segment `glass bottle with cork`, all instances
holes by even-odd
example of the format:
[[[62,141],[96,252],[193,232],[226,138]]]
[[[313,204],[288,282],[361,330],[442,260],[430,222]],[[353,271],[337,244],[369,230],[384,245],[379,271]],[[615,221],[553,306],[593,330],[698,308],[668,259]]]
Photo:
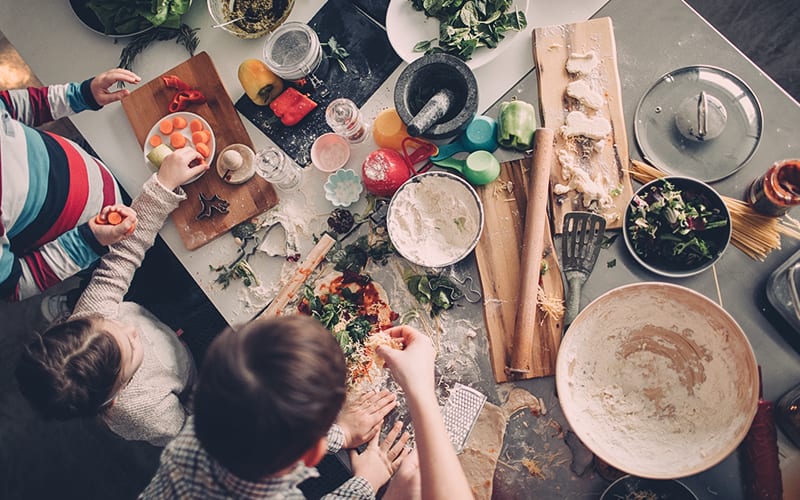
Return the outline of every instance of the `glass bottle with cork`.
[[[793,207],[800,204],[800,159],[788,159],[774,163],[764,174],[753,181],[747,190],[745,199],[757,211],[765,215],[776,216],[784,215]]]

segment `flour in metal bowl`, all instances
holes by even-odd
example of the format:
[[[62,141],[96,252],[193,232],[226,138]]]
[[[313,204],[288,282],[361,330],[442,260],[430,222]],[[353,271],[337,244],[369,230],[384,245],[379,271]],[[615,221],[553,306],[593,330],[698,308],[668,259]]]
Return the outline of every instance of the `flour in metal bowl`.
[[[474,189],[461,179],[452,174],[441,172],[429,172],[411,178],[400,187],[391,200],[387,215],[387,227],[390,238],[398,253],[413,263],[428,267],[442,267],[453,264],[463,259],[473,250],[479,239],[483,228],[483,207]]]

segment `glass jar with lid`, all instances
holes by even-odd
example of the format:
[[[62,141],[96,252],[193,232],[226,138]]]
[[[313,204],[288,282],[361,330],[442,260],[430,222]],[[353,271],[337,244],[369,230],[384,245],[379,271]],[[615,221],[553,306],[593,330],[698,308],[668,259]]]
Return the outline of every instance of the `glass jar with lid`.
[[[263,57],[266,64],[277,76],[292,83],[302,90],[317,90],[322,96],[327,95],[327,91],[321,79],[325,74],[327,65],[317,33],[309,26],[301,22],[285,22],[268,37],[265,43],[263,51]]]

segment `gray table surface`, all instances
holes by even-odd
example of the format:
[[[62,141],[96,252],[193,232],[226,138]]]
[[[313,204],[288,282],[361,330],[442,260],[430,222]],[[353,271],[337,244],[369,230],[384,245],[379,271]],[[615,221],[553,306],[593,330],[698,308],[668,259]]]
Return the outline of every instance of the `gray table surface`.
[[[631,158],[642,159],[634,137],[633,116],[640,98],[659,77],[675,69],[698,64],[717,66],[735,74],[752,88],[763,108],[764,130],[757,151],[743,168],[733,175],[712,185],[722,194],[741,199],[748,184],[776,160],[798,156],[800,129],[800,106],[757,67],[681,0],[650,2],[638,0],[612,0],[594,16],[611,17],[613,22]],[[782,250],[772,252],[764,262],[754,261],[731,245],[716,267],[724,306],[745,331],[763,371],[765,398],[774,400],[800,382],[800,356],[785,339],[798,336],[771,311],[765,295],[765,286],[770,274],[800,248],[800,242],[784,238]],[[593,472],[577,478],[567,463],[551,468],[549,481],[544,481],[517,467],[505,466],[524,448],[556,452],[564,445],[530,431],[536,424],[536,417],[529,417],[509,422],[505,444],[495,477],[495,498],[559,498],[598,497],[608,483]],[[621,237],[609,248],[602,250],[593,273],[582,289],[582,305],[618,286],[641,281],[666,281],[682,285],[717,300],[716,286],[711,271],[686,279],[666,279],[646,271],[632,259]],[[738,455],[734,453],[709,471],[682,480],[701,498],[743,498]],[[539,102],[535,69],[506,94],[506,100],[512,96],[523,96],[532,102]],[[548,400],[554,401],[553,377],[515,383]],[[551,417],[567,428],[557,403],[551,409]],[[798,452],[783,435],[779,434],[780,448]],[[793,470],[784,470],[784,474],[798,475],[796,461]],[[486,113],[496,117],[498,103]],[[616,260],[614,268],[606,264]]]

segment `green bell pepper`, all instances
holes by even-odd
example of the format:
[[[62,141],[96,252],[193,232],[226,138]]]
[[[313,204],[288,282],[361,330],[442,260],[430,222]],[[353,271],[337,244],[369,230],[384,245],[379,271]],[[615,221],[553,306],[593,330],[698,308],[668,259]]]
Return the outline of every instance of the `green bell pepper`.
[[[499,144],[504,147],[520,150],[529,150],[532,146],[534,134],[537,124],[536,113],[534,106],[527,102],[519,100],[501,103],[498,118],[497,138]]]

